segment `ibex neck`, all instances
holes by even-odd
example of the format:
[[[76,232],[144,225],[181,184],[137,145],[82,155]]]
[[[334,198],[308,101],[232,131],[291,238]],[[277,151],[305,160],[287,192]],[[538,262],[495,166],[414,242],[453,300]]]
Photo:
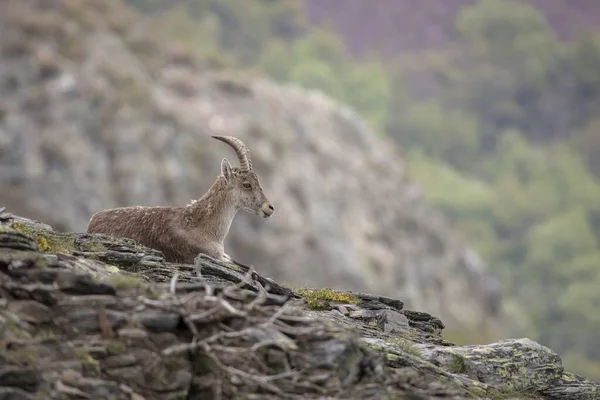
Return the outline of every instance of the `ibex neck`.
[[[187,207],[186,220],[192,229],[197,227],[217,241],[223,243],[238,210],[232,198],[231,193],[226,187],[225,183],[220,176],[207,192],[197,201]]]

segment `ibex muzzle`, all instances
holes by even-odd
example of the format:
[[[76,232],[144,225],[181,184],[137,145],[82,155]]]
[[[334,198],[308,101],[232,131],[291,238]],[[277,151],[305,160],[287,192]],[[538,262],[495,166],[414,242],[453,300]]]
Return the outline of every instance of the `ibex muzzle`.
[[[261,209],[263,213],[263,217],[266,218],[270,217],[273,213],[274,211],[274,207],[270,201],[266,200],[261,208]]]

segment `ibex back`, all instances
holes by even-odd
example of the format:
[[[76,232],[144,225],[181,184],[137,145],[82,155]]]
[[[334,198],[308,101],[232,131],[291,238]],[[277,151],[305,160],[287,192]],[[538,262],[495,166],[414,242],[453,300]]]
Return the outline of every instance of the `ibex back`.
[[[216,139],[228,144],[235,150],[240,166],[234,167],[224,158],[221,163],[221,173],[207,192],[199,199],[186,206],[122,207],[101,211],[93,215],[87,227],[87,233],[99,233],[117,237],[130,238],[145,246],[162,251],[166,261],[192,264],[199,252],[220,260],[231,261],[230,257],[224,253],[224,240],[228,233],[233,220],[238,210],[242,209],[249,213],[269,218],[273,213],[275,208],[264,193],[257,175],[253,170],[248,148],[241,140],[230,136],[212,136]]]

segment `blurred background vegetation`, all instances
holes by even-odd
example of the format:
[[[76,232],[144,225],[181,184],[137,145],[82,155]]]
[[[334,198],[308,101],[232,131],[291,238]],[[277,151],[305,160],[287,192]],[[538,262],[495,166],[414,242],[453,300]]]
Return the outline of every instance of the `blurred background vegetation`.
[[[156,31],[183,42],[212,61],[267,75],[280,82],[291,82],[319,90],[356,109],[379,134],[394,138],[405,150],[412,176],[421,184],[430,203],[442,211],[487,261],[495,274],[502,279],[509,306],[505,336],[528,336],[559,352],[570,370],[600,379],[600,167],[600,34],[592,31],[567,41],[560,40],[542,13],[531,4],[514,0],[483,0],[461,8],[453,22],[454,38],[441,48],[402,53],[396,56],[371,54],[358,57],[347,52],[343,38],[332,29],[307,24],[304,1],[245,0],[242,8],[238,0],[127,0],[133,6],[153,16]]]

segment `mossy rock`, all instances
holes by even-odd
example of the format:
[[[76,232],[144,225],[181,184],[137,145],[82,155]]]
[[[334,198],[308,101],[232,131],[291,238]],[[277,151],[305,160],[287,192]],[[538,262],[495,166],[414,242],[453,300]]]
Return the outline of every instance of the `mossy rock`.
[[[61,253],[72,254],[75,249],[75,240],[74,236],[70,234],[66,234],[38,229],[33,226],[17,221],[15,221],[10,224],[10,228],[11,228],[36,241],[39,250],[46,253]]]
[[[320,289],[298,289],[297,293],[304,297],[309,308],[316,310],[323,310],[331,307],[331,303],[350,304],[357,304],[361,301],[358,297],[350,293],[338,291],[328,288],[324,288]]]
[[[39,249],[38,242],[34,239],[18,230],[11,227],[4,226],[0,226],[0,247],[5,248],[16,250],[29,251],[38,251]]]

